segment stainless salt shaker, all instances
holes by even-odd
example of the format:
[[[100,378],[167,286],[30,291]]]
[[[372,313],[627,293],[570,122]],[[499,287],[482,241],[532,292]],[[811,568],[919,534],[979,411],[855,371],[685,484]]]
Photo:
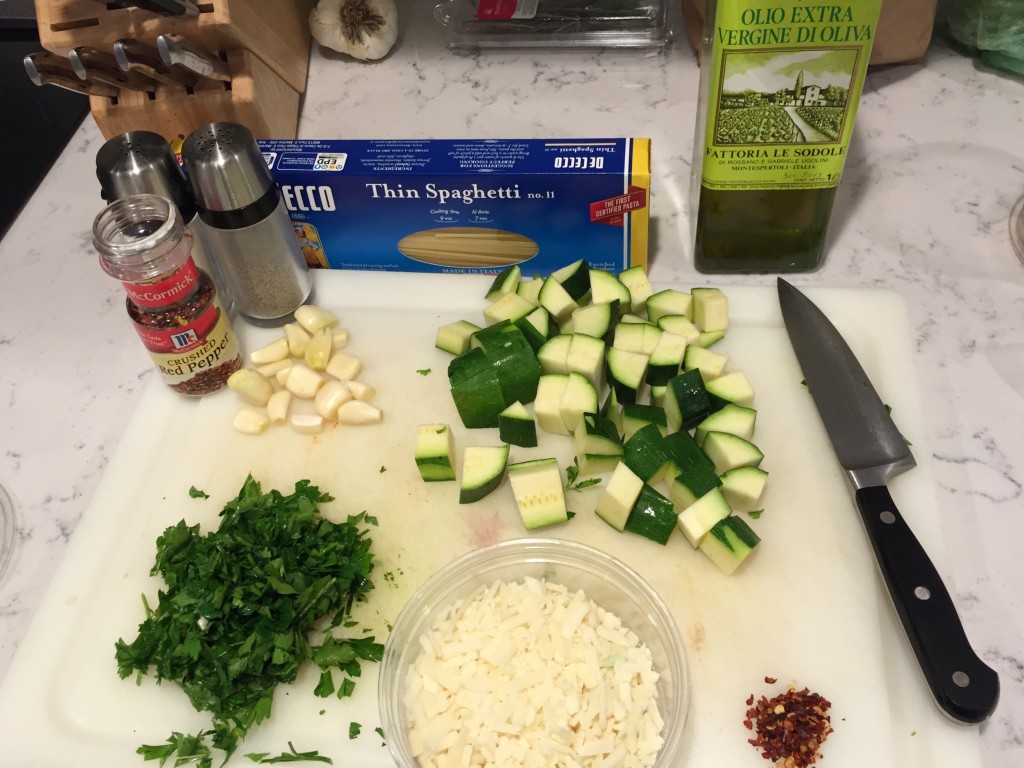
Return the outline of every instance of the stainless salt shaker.
[[[207,253],[204,228],[199,218],[193,191],[169,143],[159,134],[147,131],[133,131],[116,136],[105,142],[96,155],[96,171],[101,189],[101,196],[108,204],[136,194],[155,194],[169,199],[175,206],[185,227],[193,235],[192,254],[195,265],[210,275],[218,289],[222,303],[230,312],[232,299],[218,265]]]
[[[280,192],[250,131],[240,124],[221,122],[204,125],[189,135],[182,146],[182,158],[193,187],[200,217],[206,226],[209,247],[220,268],[239,313],[258,324],[272,324],[285,320],[311,296],[312,280]]]

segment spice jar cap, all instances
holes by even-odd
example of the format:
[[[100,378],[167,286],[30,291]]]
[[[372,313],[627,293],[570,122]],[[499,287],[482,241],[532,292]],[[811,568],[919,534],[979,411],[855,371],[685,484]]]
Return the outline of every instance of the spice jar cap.
[[[219,122],[205,125],[194,131],[187,137],[182,147],[182,158],[193,186],[197,203],[201,209],[222,212],[239,210],[261,200],[274,185],[273,178],[253,135],[245,126],[235,123]]]
[[[132,131],[113,137],[101,147],[96,156],[96,172],[101,188],[101,197],[109,203],[134,194],[156,194],[170,199],[178,210],[185,222],[191,221],[196,212],[192,189],[169,144],[161,135],[147,131]]]

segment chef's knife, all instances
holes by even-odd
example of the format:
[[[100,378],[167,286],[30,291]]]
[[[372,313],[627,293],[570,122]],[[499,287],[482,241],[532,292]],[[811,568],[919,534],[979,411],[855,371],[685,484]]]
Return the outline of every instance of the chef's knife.
[[[116,97],[118,93],[116,89],[102,84],[80,79],[73,73],[67,60],[48,52],[33,53],[24,57],[24,65],[28,76],[32,82],[38,86],[47,85],[55,85],[85,95],[92,95],[108,97]],[[62,64],[63,68],[55,64],[54,58]]]
[[[971,647],[949,593],[925,551],[897,509],[886,486],[888,480],[916,466],[909,447],[848,345],[825,315],[805,295],[779,277],[778,292],[783,319],[800,367],[838,458],[851,483],[857,505],[891,598],[936,701],[943,712],[959,722],[980,723],[992,715],[999,697],[998,675],[980,660]]]
[[[134,7],[164,16],[179,16],[189,18],[193,18],[199,15],[201,9],[189,0],[94,0],[105,5],[113,5],[120,8],[130,8]]]
[[[90,47],[83,46],[72,49],[67,56],[75,75],[84,80],[93,80],[120,89],[136,91],[155,91],[157,81],[136,72],[125,72],[120,69],[113,54]]]
[[[134,39],[123,39],[115,42],[113,48],[115,60],[122,71],[127,72],[136,71],[145,76],[166,84],[186,88],[194,86],[198,78],[196,74],[178,66],[168,66],[163,63],[158,51],[155,47]]]
[[[161,59],[166,66],[178,65],[201,76],[227,82],[231,82],[232,76],[228,64],[212,52],[182,35],[162,34],[157,37],[157,46]]]

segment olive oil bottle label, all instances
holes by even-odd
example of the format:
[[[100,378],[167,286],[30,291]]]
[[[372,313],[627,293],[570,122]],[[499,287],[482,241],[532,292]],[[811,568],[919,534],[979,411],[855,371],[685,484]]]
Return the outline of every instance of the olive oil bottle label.
[[[704,63],[707,71],[707,121],[704,132],[701,184],[711,190],[819,189],[836,186],[842,174],[882,0],[848,0],[835,4],[821,4],[800,0],[718,0],[709,56]]]

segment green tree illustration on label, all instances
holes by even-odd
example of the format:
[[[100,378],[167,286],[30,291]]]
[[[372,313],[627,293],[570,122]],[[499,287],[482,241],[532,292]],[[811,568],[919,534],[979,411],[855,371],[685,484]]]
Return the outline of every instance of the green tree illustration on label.
[[[843,172],[881,0],[851,0],[841,5],[807,5],[800,0],[776,0],[770,7],[762,0],[721,0],[709,3],[704,33],[699,112],[695,142],[693,201],[696,267],[704,272],[783,272],[811,270],[820,264],[835,191]]]

